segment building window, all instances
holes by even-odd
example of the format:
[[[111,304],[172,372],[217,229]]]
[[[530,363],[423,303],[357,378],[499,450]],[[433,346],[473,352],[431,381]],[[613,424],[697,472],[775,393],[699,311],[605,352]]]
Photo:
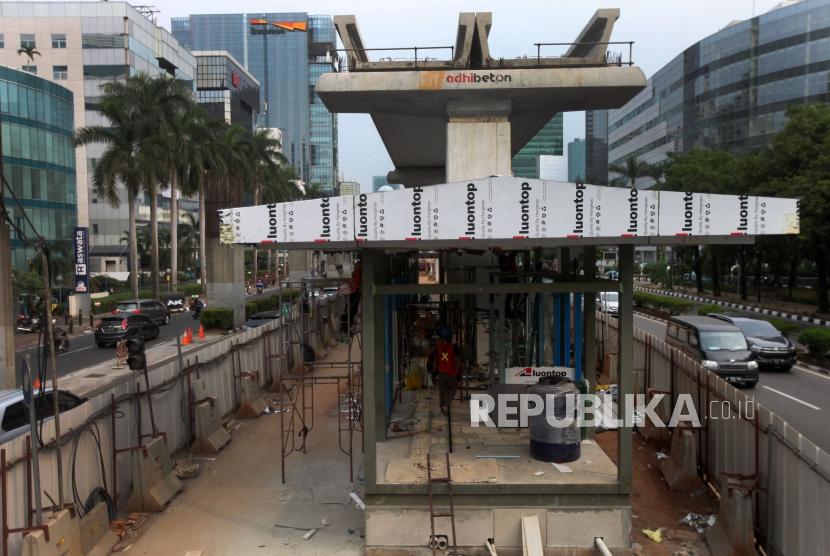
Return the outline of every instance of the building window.
[[[37,75],[37,66],[35,65],[25,65],[21,66],[22,71],[26,72]]]
[[[94,235],[97,235],[99,232],[99,226],[97,223],[93,223],[92,226],[92,231]]]
[[[59,66],[53,66],[53,79],[57,81],[58,80],[68,80],[68,67],[65,65],[61,65]]]
[[[0,33],[0,48],[5,48],[4,38],[4,34]]]
[[[20,34],[20,48],[36,48],[36,42],[34,34]]]
[[[61,49],[66,49],[66,34],[51,34],[51,40],[52,48]]]

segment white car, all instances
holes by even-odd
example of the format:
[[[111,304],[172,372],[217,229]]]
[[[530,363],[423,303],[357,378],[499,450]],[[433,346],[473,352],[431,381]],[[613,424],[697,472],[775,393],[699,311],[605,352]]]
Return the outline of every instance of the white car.
[[[612,315],[619,315],[619,296],[618,292],[600,292],[597,296],[598,309],[602,312]]]
[[[0,444],[4,443],[29,432],[29,416],[28,409],[24,403],[23,389],[0,390],[0,432]],[[38,421],[51,418],[53,414],[53,397],[51,388],[47,388],[42,395],[39,390],[34,390],[35,414]],[[59,390],[59,409],[62,413],[83,403],[87,400],[64,390]]]

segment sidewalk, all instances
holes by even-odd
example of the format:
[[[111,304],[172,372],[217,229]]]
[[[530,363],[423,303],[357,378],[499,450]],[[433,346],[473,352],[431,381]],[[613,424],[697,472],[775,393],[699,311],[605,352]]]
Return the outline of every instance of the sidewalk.
[[[163,513],[151,515],[138,538],[124,541],[122,549],[130,545],[129,554],[163,556],[260,556],[361,555],[363,550],[363,514],[350,499],[350,493],[356,489],[362,475],[359,433],[355,437],[355,465],[357,485],[350,484],[348,474],[348,458],[339,451],[337,437],[337,396],[334,386],[317,386],[315,393],[315,412],[313,429],[307,437],[307,453],[294,453],[286,459],[286,485],[280,483],[280,414],[264,415],[255,420],[241,421],[241,427],[233,433],[233,441],[215,458],[195,459],[202,467],[198,477],[185,482],[185,488]],[[346,357],[346,346],[339,345],[322,360],[343,361]],[[313,527],[319,530],[306,541],[302,537]],[[319,369],[319,376],[343,371]],[[359,355],[355,344],[354,355]]]
[[[713,304],[748,312],[752,312],[769,316],[791,320],[809,325],[830,326],[830,315],[817,313],[807,310],[810,306],[802,304],[777,300],[771,301],[767,300],[760,303],[740,300],[740,296],[730,293],[724,293],[719,297],[713,297],[710,293],[698,294],[695,289],[677,286],[672,290],[668,290],[649,283],[641,282],[635,282],[635,289],[643,290],[702,303]]]

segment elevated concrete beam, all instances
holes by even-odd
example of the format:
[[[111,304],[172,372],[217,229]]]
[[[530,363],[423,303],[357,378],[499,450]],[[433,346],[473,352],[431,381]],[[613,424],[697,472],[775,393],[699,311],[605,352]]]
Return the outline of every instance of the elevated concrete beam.
[[[359,62],[368,62],[368,58],[365,51],[365,47],[357,25],[356,20],[354,15],[338,15],[333,18],[335,27],[346,50],[347,60],[349,68],[355,68]]]
[[[463,12],[459,14],[459,19],[453,57],[454,66],[459,67],[467,67],[469,63],[475,28],[476,14],[472,12]]]
[[[620,14],[619,9],[598,9],[577,37],[573,46],[565,53],[564,58],[582,58],[597,63],[604,62],[608,44],[585,44],[589,43],[607,43],[610,39],[614,25]]]
[[[492,12],[480,12],[476,14],[475,23],[475,32],[473,38],[472,53],[470,63],[470,68],[478,68],[491,67],[492,59],[489,49],[488,39],[490,30],[492,26]]]

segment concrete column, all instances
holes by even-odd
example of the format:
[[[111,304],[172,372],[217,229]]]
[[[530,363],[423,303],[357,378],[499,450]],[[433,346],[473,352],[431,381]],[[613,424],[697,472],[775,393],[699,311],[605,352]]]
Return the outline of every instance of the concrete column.
[[[492,175],[512,175],[511,126],[509,119],[511,108],[511,102],[507,100],[477,100],[473,101],[448,101],[447,106],[448,121],[447,126],[446,182],[461,181],[485,177]]]
[[[234,327],[240,327],[245,321],[244,252],[243,247],[221,244],[217,238],[207,238],[207,263],[208,269],[207,292],[207,307],[224,307],[234,310]]]
[[[366,425],[364,431],[365,463],[365,484],[367,493],[377,485],[376,453],[376,443],[386,439],[384,378],[385,372],[384,345],[384,297],[373,295],[373,285],[384,283],[384,256],[383,251],[368,249],[362,251],[362,326],[362,333],[364,408],[364,421]]]
[[[618,342],[619,364],[619,415],[623,418],[632,411],[628,406],[626,396],[633,393],[633,270],[634,249],[633,245],[620,245],[619,250],[619,269],[620,289]],[[631,487],[632,443],[632,433],[630,427],[620,427],[619,434],[618,474],[621,492],[629,492]]]
[[[14,301],[12,282],[10,231],[9,227],[3,219],[0,223],[0,372],[2,372],[2,379],[0,379],[0,389],[12,389],[16,387],[14,329],[16,322],[17,307]]]

